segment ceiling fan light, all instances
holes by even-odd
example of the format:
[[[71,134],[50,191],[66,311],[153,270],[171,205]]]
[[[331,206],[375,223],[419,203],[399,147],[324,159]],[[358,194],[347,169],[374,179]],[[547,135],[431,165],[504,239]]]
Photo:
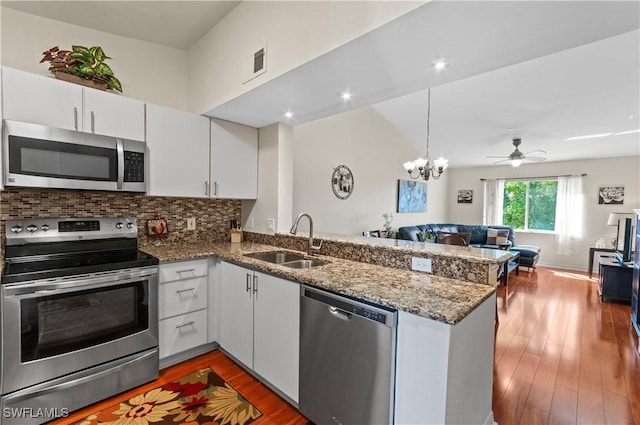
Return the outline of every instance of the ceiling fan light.
[[[413,161],[410,161],[403,163],[403,167],[404,167],[406,171],[410,172],[414,170],[416,167],[415,163]]]
[[[514,167],[519,167],[522,163],[522,159],[512,159],[511,161],[511,165]]]

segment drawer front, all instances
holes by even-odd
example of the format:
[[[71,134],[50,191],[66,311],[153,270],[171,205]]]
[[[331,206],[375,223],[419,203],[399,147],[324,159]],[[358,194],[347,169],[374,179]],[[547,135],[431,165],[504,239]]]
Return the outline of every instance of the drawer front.
[[[186,279],[207,275],[207,259],[198,259],[200,260],[183,261],[171,263],[160,264],[159,271],[159,282],[165,282]]]
[[[161,359],[172,355],[207,343],[207,311],[206,309],[162,320],[159,323],[159,353]]]
[[[159,284],[159,319],[163,319],[174,316],[206,308],[208,300],[207,295],[207,286],[208,278],[204,276],[195,278],[182,280]]]

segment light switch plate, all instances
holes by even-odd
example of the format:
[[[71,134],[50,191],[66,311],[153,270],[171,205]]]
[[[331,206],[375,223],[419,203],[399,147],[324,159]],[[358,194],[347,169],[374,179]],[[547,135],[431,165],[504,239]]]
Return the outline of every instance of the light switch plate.
[[[189,217],[191,218],[187,218],[187,230],[196,230],[196,218],[194,217]]]

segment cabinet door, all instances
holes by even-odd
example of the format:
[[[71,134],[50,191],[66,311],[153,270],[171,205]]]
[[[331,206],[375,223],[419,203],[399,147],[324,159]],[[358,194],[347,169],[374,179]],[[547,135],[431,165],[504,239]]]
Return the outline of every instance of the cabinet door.
[[[251,288],[253,276],[253,271],[225,262],[220,262],[219,291],[221,301],[219,305],[219,315],[220,323],[219,342],[221,347],[245,365],[251,368],[253,367],[253,296]]]
[[[4,118],[17,121],[27,122],[71,130],[82,130],[82,87],[77,85],[57,80],[52,78],[4,67],[2,76],[3,94],[3,110]]]
[[[218,198],[257,199],[257,177],[258,129],[222,120],[211,119],[211,170],[212,196]]]
[[[254,370],[295,401],[298,402],[299,346],[300,299],[299,284],[262,273],[254,272],[257,277],[257,291],[254,296]]]
[[[147,104],[147,153],[149,157],[148,185],[147,194],[157,196],[207,197],[207,190],[209,167],[209,119],[205,117],[150,104]]]
[[[144,102],[118,95],[89,88],[84,88],[84,114],[83,127],[84,131],[104,135],[134,140],[144,141],[145,121],[145,115]]]

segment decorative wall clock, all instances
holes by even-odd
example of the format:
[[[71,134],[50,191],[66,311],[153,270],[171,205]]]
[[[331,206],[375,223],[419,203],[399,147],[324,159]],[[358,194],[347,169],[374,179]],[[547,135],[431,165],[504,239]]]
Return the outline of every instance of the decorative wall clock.
[[[348,198],[352,194],[354,185],[354,179],[353,175],[351,171],[347,166],[343,165],[339,165],[334,169],[331,180],[332,188],[333,192],[338,198],[343,200]]]

